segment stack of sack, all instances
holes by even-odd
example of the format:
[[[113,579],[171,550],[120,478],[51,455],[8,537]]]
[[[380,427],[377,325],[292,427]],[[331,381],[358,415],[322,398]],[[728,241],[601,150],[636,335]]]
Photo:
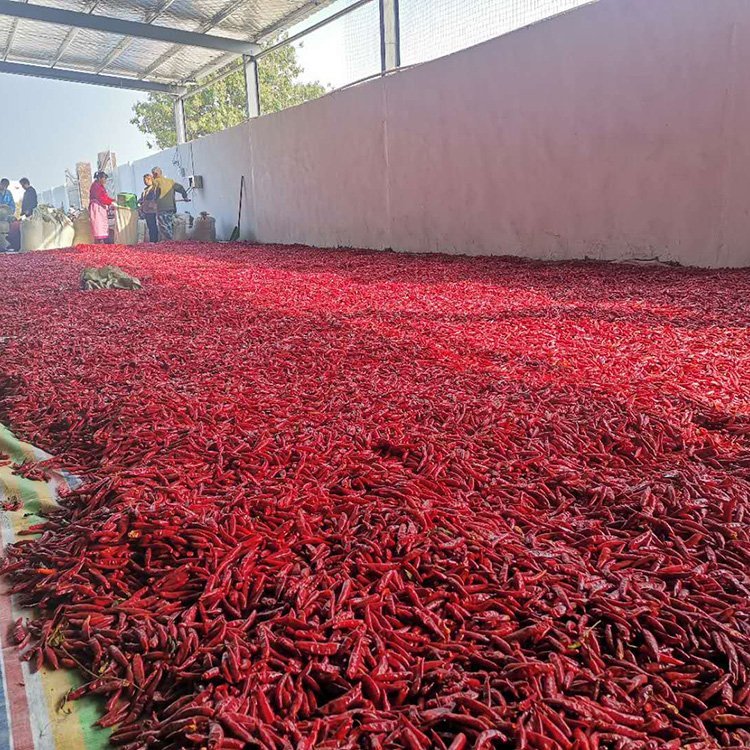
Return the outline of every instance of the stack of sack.
[[[34,210],[32,216],[21,221],[21,251],[26,252],[73,247],[76,234],[74,224],[64,211],[40,203]]]

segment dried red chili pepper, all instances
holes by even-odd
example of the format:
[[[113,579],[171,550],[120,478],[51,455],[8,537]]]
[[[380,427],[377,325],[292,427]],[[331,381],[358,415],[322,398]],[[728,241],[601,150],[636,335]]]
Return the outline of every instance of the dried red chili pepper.
[[[104,247],[0,258],[0,334],[8,337],[0,364],[0,412],[20,435],[57,455],[42,467],[75,471],[84,481],[29,539],[12,548],[3,566],[21,603],[38,607],[39,620],[14,627],[14,638],[40,663],[81,666],[97,675],[70,696],[105,695],[104,724],[118,723],[112,742],[134,748],[281,746],[466,749],[510,745],[536,750],[747,745],[750,710],[750,362],[750,272],[705,272],[574,263],[548,265],[488,259],[181,244],[123,250]],[[145,280],[138,294],[77,291],[80,267],[114,261]]]

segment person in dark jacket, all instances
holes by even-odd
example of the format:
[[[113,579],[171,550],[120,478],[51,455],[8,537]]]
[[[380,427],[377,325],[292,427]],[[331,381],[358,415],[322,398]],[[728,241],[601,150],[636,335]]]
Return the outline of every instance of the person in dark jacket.
[[[25,177],[20,180],[20,184],[24,191],[24,195],[22,200],[21,213],[22,216],[30,217],[38,204],[38,199],[36,190],[30,183],[28,178]]]
[[[150,242],[154,243],[158,241],[158,228],[157,221],[158,201],[160,193],[158,188],[154,183],[153,175],[147,172],[143,177],[145,187],[139,200],[140,211],[147,224]]]

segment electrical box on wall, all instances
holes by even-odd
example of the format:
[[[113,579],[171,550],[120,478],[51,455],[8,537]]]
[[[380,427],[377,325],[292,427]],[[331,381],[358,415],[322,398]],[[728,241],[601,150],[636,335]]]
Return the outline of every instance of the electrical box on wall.
[[[203,189],[203,177],[199,175],[193,175],[188,177],[189,188],[194,189]]]

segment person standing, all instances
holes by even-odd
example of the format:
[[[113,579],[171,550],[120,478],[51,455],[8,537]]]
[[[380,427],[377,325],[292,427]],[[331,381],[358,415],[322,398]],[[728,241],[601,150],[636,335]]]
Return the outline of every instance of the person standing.
[[[109,235],[108,207],[113,203],[113,199],[108,195],[105,184],[107,179],[107,174],[102,171],[98,171],[94,176],[94,181],[91,186],[90,191],[90,196],[89,213],[92,232],[96,244],[100,244],[108,241]]]
[[[180,184],[169,178],[165,177],[160,167],[154,167],[152,170],[153,182],[159,193],[157,208],[159,239],[163,241],[173,239],[174,229],[174,220],[176,212],[176,204],[175,193],[181,194],[185,202],[189,200],[186,189]]]
[[[24,191],[21,208],[21,216],[31,217],[38,204],[38,198],[36,190],[30,183],[28,178],[25,177],[20,179],[20,184]]]
[[[3,178],[0,182],[0,205],[4,205],[10,208],[11,214],[15,216],[16,205],[9,188],[10,183],[7,178]]]
[[[152,174],[148,173],[143,176],[143,181],[145,186],[140,198],[139,202],[141,213],[148,227],[149,241],[153,243],[158,242],[158,228],[157,219],[159,192],[158,187],[154,184],[154,180]]]

